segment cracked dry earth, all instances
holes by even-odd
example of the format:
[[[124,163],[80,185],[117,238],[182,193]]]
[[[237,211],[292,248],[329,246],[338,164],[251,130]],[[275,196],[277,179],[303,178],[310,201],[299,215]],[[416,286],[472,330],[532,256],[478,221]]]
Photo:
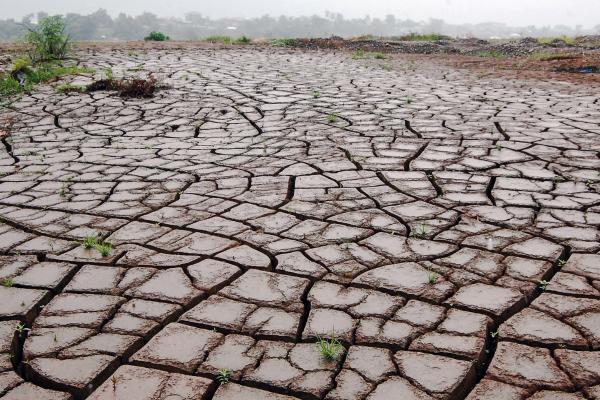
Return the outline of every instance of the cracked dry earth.
[[[531,399],[600,399],[600,287],[599,100],[596,88],[551,82],[485,78],[423,62],[416,71],[402,67],[402,57],[393,58],[391,71],[371,60],[354,60],[346,54],[232,47],[227,49],[150,50],[141,56],[117,50],[77,55],[98,70],[111,66],[118,77],[143,62],[145,70],[160,73],[171,87],[146,100],[125,100],[106,92],[64,95],[44,86],[12,105],[19,122],[1,150],[0,216],[1,278],[15,284],[0,287],[0,394],[6,400],[122,399],[161,400],[188,399],[240,400]],[[317,351],[316,339],[333,331],[345,347],[338,360],[326,361]],[[114,246],[108,257],[82,247],[79,241],[94,233]],[[232,369],[231,382],[218,387],[216,376],[221,368]]]

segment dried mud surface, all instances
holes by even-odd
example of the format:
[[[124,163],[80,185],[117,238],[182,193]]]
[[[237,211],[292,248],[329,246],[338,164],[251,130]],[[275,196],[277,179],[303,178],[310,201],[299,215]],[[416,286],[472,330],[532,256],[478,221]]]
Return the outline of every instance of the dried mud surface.
[[[77,51],[76,57],[99,72],[110,67],[117,78],[151,72],[168,86],[149,99],[123,99],[109,92],[59,94],[52,86],[41,86],[0,113],[14,120],[0,147],[0,341],[0,396],[4,399],[150,399],[280,400],[489,399],[600,399],[600,173],[600,98],[594,85],[478,74],[439,63],[435,59],[392,56],[385,60],[353,59],[349,53],[251,47],[191,46],[133,49],[92,46]],[[337,360],[326,361],[314,342],[333,331],[344,347]],[[90,234],[114,245],[106,257],[79,242]],[[231,370],[230,383],[219,386],[216,378],[223,367]],[[91,78],[73,77],[73,83],[89,83]]]

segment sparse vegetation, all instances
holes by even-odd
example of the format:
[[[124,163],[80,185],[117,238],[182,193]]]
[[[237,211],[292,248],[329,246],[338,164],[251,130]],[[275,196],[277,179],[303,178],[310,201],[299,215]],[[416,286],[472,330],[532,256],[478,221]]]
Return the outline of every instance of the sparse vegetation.
[[[60,85],[55,88],[57,92],[66,94],[67,93],[82,93],[86,91],[86,87],[79,85],[75,85],[71,83],[66,83]]]
[[[355,59],[364,59],[366,54],[364,50],[362,49],[356,49],[352,54],[352,58]]]
[[[149,35],[144,38],[145,41],[166,41],[170,40],[169,36],[161,32],[157,31],[151,31]]]
[[[100,253],[104,257],[108,256],[112,250],[112,244],[108,242],[102,241],[98,236],[88,235],[81,241],[81,245],[88,250],[94,249]]]
[[[18,323],[15,329],[15,332],[17,332],[18,336],[22,338],[23,334],[29,331],[30,331],[30,329],[26,327],[23,323]]]
[[[25,38],[27,42],[31,47],[29,51],[29,57],[33,63],[55,60],[61,60],[66,57],[70,49],[70,37],[65,32],[65,22],[61,15],[45,17],[41,19],[36,27],[27,27],[28,31]]]
[[[386,55],[384,53],[380,52],[377,52],[373,54],[373,57],[376,59],[381,59],[379,60],[386,59]]]
[[[566,265],[567,261],[563,259],[559,259],[558,262],[558,266],[560,267],[564,267],[562,266]]]
[[[569,36],[563,35],[564,36],[546,37],[541,37],[537,39],[537,43],[545,45],[549,45],[562,42],[569,45],[574,45],[576,42],[575,38]]]
[[[530,54],[529,58],[536,61],[551,61],[560,60],[573,59],[579,56],[569,53],[560,53],[549,51],[538,51]]]
[[[331,114],[327,116],[327,121],[332,124],[337,122],[338,121],[338,117],[336,115],[332,114]]]
[[[97,244],[98,243],[98,239],[97,236],[93,235],[88,235],[81,241],[81,245],[86,249],[90,249],[94,248]]]
[[[507,55],[499,51],[495,50],[482,50],[480,51],[476,51],[473,55],[478,57],[482,57],[493,58],[502,59],[507,58]]]
[[[545,290],[550,283],[550,282],[545,280],[541,280],[538,285],[538,286],[541,290]]]
[[[325,338],[319,337],[317,343],[317,348],[319,352],[323,358],[330,361],[335,360],[339,358],[343,350],[343,346],[340,341],[336,338],[335,331],[332,331],[329,338]]]
[[[2,280],[2,286],[7,287],[13,287],[15,282],[14,281],[14,280],[10,278],[7,278]]]
[[[313,98],[317,98],[321,97],[321,93],[318,91],[313,91],[312,96],[313,94]]]
[[[29,91],[33,89],[36,84],[45,83],[65,76],[79,74],[91,73],[93,70],[84,67],[74,66],[65,66],[58,62],[45,62],[32,66],[27,65],[23,59],[19,57],[12,66],[10,74],[0,74],[0,95],[6,96],[10,96]]]
[[[232,369],[226,368],[222,368],[218,370],[216,378],[219,383],[219,385],[223,385],[228,384],[233,373]]]
[[[426,237],[428,232],[428,228],[426,225],[422,224],[421,224],[413,231],[412,235],[415,239],[416,238],[422,239]]]
[[[253,40],[245,36],[243,36],[234,40],[233,44],[244,45],[251,44]]]
[[[232,44],[233,40],[230,36],[218,35],[214,35],[206,38],[204,40],[210,43],[220,43],[228,45]]]
[[[98,252],[104,257],[108,256],[112,250],[112,244],[111,244],[107,242],[104,242],[97,244],[95,247]]]
[[[407,104],[411,104],[412,102],[413,101],[411,96],[406,96],[406,100],[405,98]]]
[[[427,277],[428,283],[432,285],[436,283],[438,283],[437,282],[439,278],[439,274],[434,271],[428,271],[427,273]]]
[[[271,41],[272,46],[288,47],[292,47],[296,45],[297,43],[297,39],[285,38],[281,38],[279,39],[275,39]]]
[[[425,34],[411,33],[394,39],[405,41],[430,41],[449,40],[450,37],[443,35],[433,33]]]

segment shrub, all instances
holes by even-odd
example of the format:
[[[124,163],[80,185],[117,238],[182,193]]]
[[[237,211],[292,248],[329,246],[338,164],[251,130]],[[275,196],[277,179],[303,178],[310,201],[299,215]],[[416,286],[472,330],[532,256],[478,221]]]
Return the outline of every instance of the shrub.
[[[33,63],[44,61],[65,59],[70,48],[70,37],[65,32],[65,23],[63,17],[59,15],[42,18],[39,22],[37,26],[33,28],[27,28],[29,32],[25,35],[26,42],[32,46],[29,52],[29,57]]]
[[[161,32],[156,31],[152,31],[148,36],[143,39],[146,41],[166,41],[170,40],[169,36]]]

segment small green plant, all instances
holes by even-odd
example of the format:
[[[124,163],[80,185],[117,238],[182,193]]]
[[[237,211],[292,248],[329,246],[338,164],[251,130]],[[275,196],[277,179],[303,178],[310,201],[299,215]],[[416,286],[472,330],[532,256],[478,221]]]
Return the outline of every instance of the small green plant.
[[[100,243],[95,246],[96,250],[104,257],[108,256],[112,250],[112,244],[111,244],[107,242],[102,242],[104,243]]]
[[[551,282],[549,282],[545,280],[541,280],[540,282],[539,280],[539,284],[538,286],[541,290],[545,290],[550,283]]]
[[[313,91],[312,96],[313,94],[313,98],[317,98],[321,97],[321,93],[318,91]]]
[[[15,332],[17,332],[19,337],[22,337],[24,333],[25,333],[31,330],[30,329],[26,327],[23,323],[18,323],[15,329]]]
[[[499,332],[497,331],[493,332],[490,333],[492,334],[490,334],[492,338],[496,338],[498,336]]]
[[[334,114],[331,114],[327,116],[327,121],[332,124],[337,122],[338,121],[338,117]]]
[[[70,48],[71,39],[65,32],[65,21],[61,15],[45,17],[41,19],[36,27],[27,27],[28,31],[25,38],[27,43],[30,44],[29,57],[34,64],[41,61],[58,60],[64,59],[67,55]]]
[[[242,36],[242,37],[235,39],[233,43],[236,44],[240,45],[244,45],[251,44],[253,40],[245,36]]]
[[[426,225],[422,224],[415,229],[415,230],[412,235],[415,238],[422,239],[426,237],[428,233],[428,228]]]
[[[386,57],[384,53],[380,52],[375,52],[377,53],[373,53],[375,54],[373,55],[375,59],[381,59],[379,60],[386,59]]]
[[[15,283],[13,279],[9,278],[7,278],[2,281],[2,286],[7,287],[13,287]]]
[[[229,383],[231,377],[233,373],[232,369],[226,368],[222,368],[218,370],[216,378],[219,383],[221,386],[226,384]]]
[[[87,90],[84,86],[71,84],[72,83],[66,83],[60,85],[56,87],[56,91],[60,93],[66,94],[69,93],[83,93]]]
[[[560,267],[564,267],[562,266],[566,265],[567,261],[563,259],[559,259],[558,262],[558,266]]]
[[[81,245],[86,249],[89,250],[93,248],[97,251],[104,257],[108,256],[112,250],[112,244],[108,242],[103,241],[96,236],[88,235],[81,241]]]
[[[407,104],[411,104],[413,100],[412,100],[411,96],[406,96],[406,102]]]
[[[91,249],[95,247],[98,243],[98,238],[94,235],[87,235],[81,242],[82,246],[86,249]]]
[[[343,346],[340,341],[336,337],[335,332],[333,329],[332,332],[328,338],[318,337],[317,348],[322,357],[327,360],[335,360],[339,358],[343,350]]]
[[[152,31],[149,35],[144,38],[145,41],[166,41],[170,40],[169,36],[161,32],[156,31]]]
[[[389,64],[385,64],[381,66],[382,69],[386,71],[390,71],[392,70],[392,66]]]
[[[355,59],[361,59],[365,58],[365,51],[362,49],[356,49],[352,54],[352,58]]]
[[[427,274],[427,279],[429,284],[431,285],[436,284],[439,278],[439,274],[434,271],[428,271]]]

